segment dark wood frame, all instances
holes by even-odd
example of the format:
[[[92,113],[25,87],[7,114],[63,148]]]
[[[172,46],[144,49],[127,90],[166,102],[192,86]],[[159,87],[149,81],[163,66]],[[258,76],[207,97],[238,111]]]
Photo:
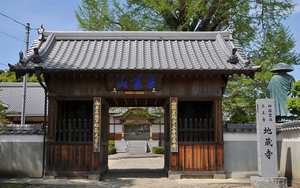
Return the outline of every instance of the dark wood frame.
[[[46,81],[49,91],[49,119],[47,149],[48,153],[46,171],[47,174],[58,175],[68,174],[69,175],[84,175],[94,173],[101,174],[107,170],[107,140],[109,136],[108,119],[108,109],[109,105],[115,105],[118,103],[112,101],[125,100],[118,105],[136,105],[138,100],[145,99],[149,99],[144,103],[150,105],[156,104],[164,107],[165,113],[165,132],[164,136],[165,148],[165,171],[217,172],[223,171],[224,162],[223,157],[223,133],[221,121],[222,117],[221,101],[226,82],[225,75],[216,72],[212,74],[209,72],[206,73],[193,71],[182,71],[174,72],[170,71],[165,74],[159,73],[162,77],[161,86],[160,90],[154,93],[148,92],[141,94],[126,95],[125,93],[114,93],[106,88],[106,76],[113,73],[81,72],[47,73],[46,77]],[[102,133],[101,154],[92,152],[92,143],[90,146],[82,145],[63,145],[55,142],[55,126],[57,119],[57,101],[62,100],[93,100],[93,97],[101,97],[104,101],[102,117],[102,121],[106,128]],[[178,153],[170,153],[169,113],[169,106],[168,99],[172,96],[177,97],[179,101],[213,101],[215,117],[215,143],[188,144],[179,144],[179,149]],[[77,153],[82,153],[83,166],[86,165],[86,168],[80,167],[80,164],[76,167],[65,170],[61,170],[58,165],[64,160],[63,156],[70,156],[65,160],[75,161],[72,157]],[[123,71],[122,74],[129,74],[135,71]],[[85,156],[89,155],[90,159]]]

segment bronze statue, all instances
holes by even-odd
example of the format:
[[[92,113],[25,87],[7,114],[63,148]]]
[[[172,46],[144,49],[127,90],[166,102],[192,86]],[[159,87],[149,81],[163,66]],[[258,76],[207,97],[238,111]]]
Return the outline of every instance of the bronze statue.
[[[288,74],[287,72],[289,72],[293,71],[293,69],[290,65],[283,63],[278,63],[273,66],[271,71],[273,72],[273,76],[270,81],[267,88],[269,93],[269,97],[274,99],[275,100],[276,118],[277,121],[281,121],[282,119],[291,117],[293,115],[289,112],[288,107],[288,97],[292,88],[292,86],[295,81],[294,77]]]

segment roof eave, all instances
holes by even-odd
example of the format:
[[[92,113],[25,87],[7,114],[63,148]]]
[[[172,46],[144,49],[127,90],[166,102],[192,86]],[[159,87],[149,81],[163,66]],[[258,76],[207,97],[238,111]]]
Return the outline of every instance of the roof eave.
[[[225,69],[101,69],[103,70],[97,69],[69,69],[53,68],[49,69],[49,68],[44,69],[45,74],[46,73],[50,73],[69,72],[85,72],[89,73],[95,72],[108,73],[129,72],[140,72],[167,73],[178,73],[178,72],[182,73],[186,72],[187,73],[208,73],[206,72],[213,73],[230,75],[233,74],[242,74],[251,75],[256,73],[257,72],[261,71],[261,67],[248,67],[250,68],[236,69],[229,69],[231,70]],[[17,66],[13,66],[9,68],[11,69],[10,70],[15,72],[18,74],[24,75],[26,73],[34,73],[35,69],[32,67]]]

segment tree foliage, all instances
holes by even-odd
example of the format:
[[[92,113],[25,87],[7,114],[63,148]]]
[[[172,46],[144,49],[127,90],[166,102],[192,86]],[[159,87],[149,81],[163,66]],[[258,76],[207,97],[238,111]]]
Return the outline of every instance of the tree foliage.
[[[290,110],[292,114],[294,114],[298,116],[299,119],[300,116],[300,80],[294,83],[296,84],[294,84],[291,94],[292,96],[293,97],[289,98],[288,105]]]
[[[0,73],[0,82],[21,82],[22,80],[22,78],[17,78],[15,72],[7,71],[3,71],[1,72]],[[31,74],[27,75],[27,81],[30,82],[37,82],[37,79],[35,75],[34,74]]]
[[[299,56],[296,52],[292,50],[294,47],[294,42],[292,38],[283,27],[279,27],[274,31],[271,30],[267,32],[265,37],[259,50],[252,51],[252,61],[257,65],[261,66],[261,71],[256,74],[252,80],[244,76],[238,76],[236,75],[230,79],[227,86],[226,93],[224,96],[223,104],[224,111],[227,116],[225,119],[232,122],[251,122],[255,121],[255,102],[257,98],[263,98],[267,97],[267,85],[272,76],[271,67],[275,64],[282,62],[293,65],[299,62]]]
[[[3,104],[0,100],[0,124],[4,124],[8,123],[8,121],[6,117],[5,112],[7,108],[5,105],[6,104]]]
[[[224,110],[227,120],[234,122],[247,122],[254,121],[255,115],[255,98],[266,96],[266,86],[272,75],[269,71],[273,64],[283,62],[290,64],[296,64],[299,60],[299,56],[293,50],[294,46],[294,42],[287,29],[283,27],[282,22],[293,10],[294,5],[291,0],[275,0],[271,1],[267,0],[252,1],[228,0],[129,0],[118,2],[115,0],[110,1],[106,0],[82,0],[81,4],[76,11],[76,16],[80,27],[85,30],[111,30],[144,31],[211,31],[230,30],[251,58],[252,63],[261,66],[261,71],[255,75],[254,79],[250,79],[244,76],[235,75],[229,79],[224,99]]]

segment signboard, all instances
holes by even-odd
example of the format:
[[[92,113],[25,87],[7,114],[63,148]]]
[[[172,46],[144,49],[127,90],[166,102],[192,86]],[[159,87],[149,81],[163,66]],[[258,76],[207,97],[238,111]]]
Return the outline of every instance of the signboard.
[[[177,117],[178,99],[175,97],[171,97],[170,100],[170,148],[171,152],[178,152],[178,143],[177,126]]]
[[[107,78],[109,82],[107,82],[107,86],[110,91],[118,92],[119,91],[158,91],[160,87],[161,83],[161,76],[149,73],[142,73],[144,74],[136,73],[131,73],[133,74],[127,73],[129,74],[118,74],[108,75]]]
[[[265,177],[278,177],[277,170],[277,152],[276,133],[275,114],[274,99],[257,99],[256,102],[256,117],[257,135],[258,157],[258,168],[260,176]]]
[[[93,115],[94,119],[93,117],[93,148],[94,152],[100,152],[100,148],[101,130],[101,98],[97,98],[99,97],[95,98],[94,97],[93,110],[94,114]]]

